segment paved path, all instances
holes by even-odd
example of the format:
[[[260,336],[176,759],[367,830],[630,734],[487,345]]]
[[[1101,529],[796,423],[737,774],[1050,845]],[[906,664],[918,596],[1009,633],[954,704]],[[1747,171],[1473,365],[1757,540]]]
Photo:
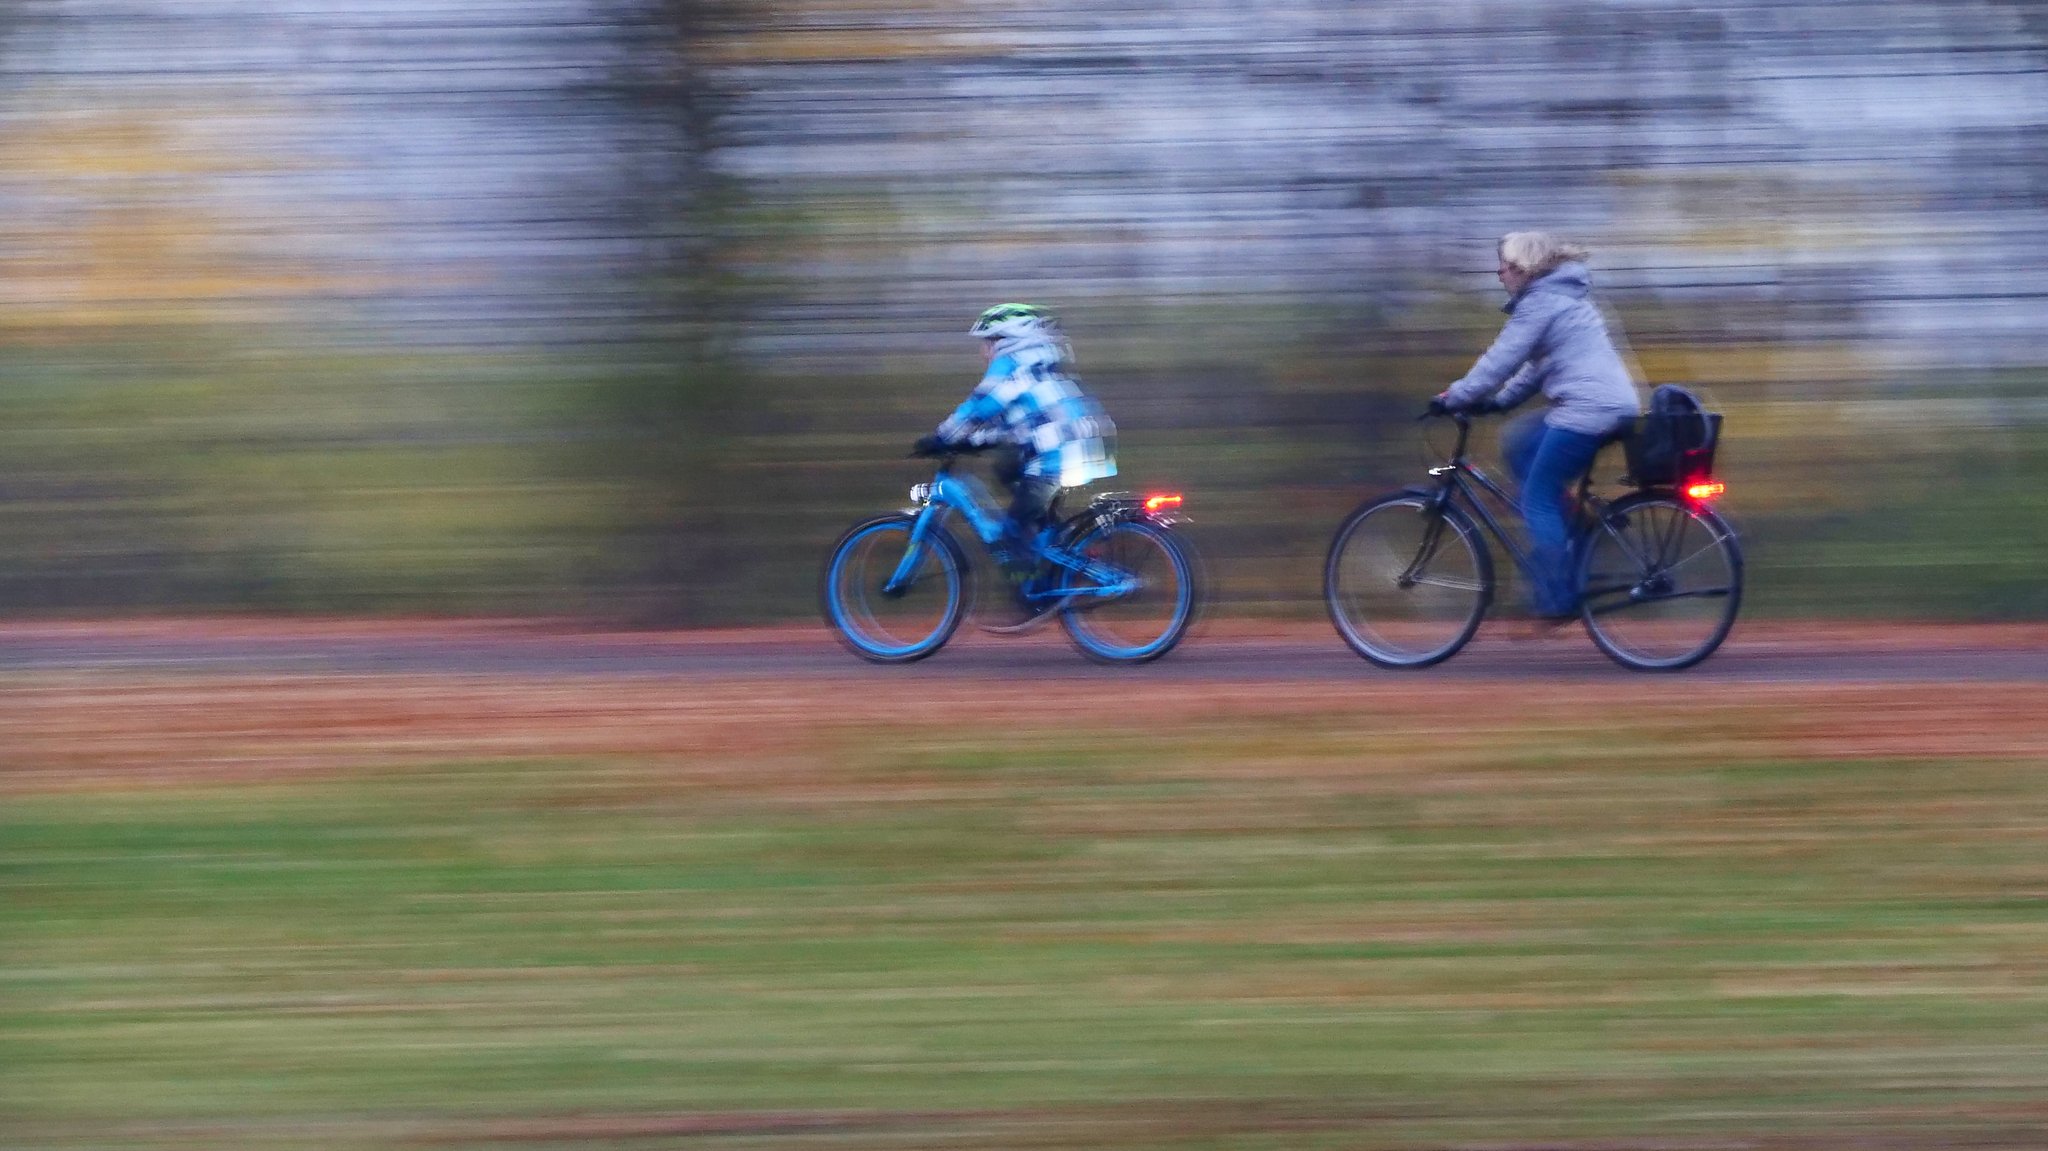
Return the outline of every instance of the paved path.
[[[1353,656],[1327,627],[1222,625],[1196,634],[1163,661],[1135,668],[1099,667],[1081,658],[1055,629],[1028,637],[996,638],[965,629],[949,648],[916,665],[876,667],[853,658],[820,629],[794,628],[700,632],[595,632],[514,624],[188,622],[0,625],[0,676],[95,673],[304,674],[393,674],[515,676],[681,676],[738,679],[851,678],[887,683],[942,677],[1038,677],[1267,682],[1439,678],[1478,680],[1643,678],[1611,663],[1574,627],[1532,641],[1508,638],[1518,624],[1491,624],[1467,650],[1435,669],[1405,672],[1381,670]],[[1675,683],[1756,682],[2048,681],[2048,628],[1758,626],[1740,629],[1710,661],[1670,679]]]

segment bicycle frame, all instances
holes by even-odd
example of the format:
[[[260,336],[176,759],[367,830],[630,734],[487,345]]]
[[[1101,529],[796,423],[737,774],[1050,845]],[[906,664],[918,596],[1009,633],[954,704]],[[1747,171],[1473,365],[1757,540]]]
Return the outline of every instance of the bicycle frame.
[[[985,484],[975,476],[953,474],[951,457],[941,463],[932,483],[915,486],[911,497],[921,505],[916,508],[910,543],[900,564],[882,589],[885,594],[899,594],[912,580],[931,532],[943,530],[948,512],[958,512],[986,549],[1002,540],[1005,516],[993,510],[994,501]],[[1061,546],[1047,538],[1056,529],[1049,528],[1039,537],[1040,556],[1057,566],[1077,572],[1091,582],[1087,585],[1037,590],[1027,594],[1034,599],[1118,598],[1138,591],[1141,582],[1129,573]]]
[[[1533,554],[1519,547],[1480,493],[1489,495],[1518,521],[1521,515],[1515,510],[1516,500],[1486,473],[1466,459],[1471,423],[1469,417],[1454,417],[1458,428],[1458,441],[1446,462],[1429,468],[1429,474],[1439,480],[1435,493],[1422,490],[1417,494],[1434,494],[1437,508],[1458,504],[1495,540],[1525,578],[1535,578]],[[1606,502],[1591,492],[1591,476],[1581,476],[1575,495],[1578,507],[1598,510]],[[1426,545],[1413,566],[1418,567],[1427,561],[1435,549]]]
[[[1456,503],[1501,546],[1524,578],[1534,578],[1532,554],[1519,547],[1479,493],[1486,493],[1519,520],[1515,499],[1481,469],[1466,459],[1471,419],[1455,416],[1459,431],[1456,445],[1446,463],[1430,468],[1428,473],[1439,480],[1434,494],[1439,508]],[[1580,478],[1575,494],[1576,507],[1603,518],[1608,501],[1593,492],[1590,472]],[[1433,557],[1435,536],[1431,537],[1403,577],[1405,582]],[[1727,594],[1725,589],[1702,589],[1659,598],[1713,597]],[[1629,602],[1596,604],[1591,610],[1597,615],[1628,607],[1639,598],[1632,594]],[[1645,567],[1657,567],[1623,538],[1616,541]],[[1629,589],[1630,585],[1584,589],[1589,598]],[[1670,540],[1655,541],[1660,558],[1670,549]],[[1432,494],[1422,489],[1417,494]]]

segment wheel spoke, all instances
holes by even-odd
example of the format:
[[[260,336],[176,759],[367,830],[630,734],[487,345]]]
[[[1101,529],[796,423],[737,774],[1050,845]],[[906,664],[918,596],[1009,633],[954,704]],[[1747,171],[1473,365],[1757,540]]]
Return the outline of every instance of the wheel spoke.
[[[1145,522],[1123,522],[1104,527],[1077,547],[1086,560],[1078,569],[1062,568],[1060,587],[1069,605],[1060,618],[1070,637],[1089,657],[1110,662],[1141,662],[1157,658],[1176,645],[1192,618],[1195,591],[1192,568],[1180,545],[1165,529]]]
[[[943,644],[957,625],[963,606],[963,563],[955,545],[943,533],[925,540],[914,555],[909,554],[912,520],[905,517],[872,521],[849,532],[836,549],[827,567],[824,595],[827,618],[848,645],[865,658],[887,662],[921,658]]]
[[[1483,589],[1483,585],[1476,580],[1468,578],[1433,577],[1415,577],[1409,581],[1412,585],[1438,587],[1475,593]]]
[[[1670,558],[1678,546],[1678,541],[1687,521],[1680,515],[1664,514],[1667,510],[1660,507],[1659,514],[1652,516],[1652,526],[1655,533],[1656,548],[1655,553],[1660,568],[1669,568]]]
[[[1742,562],[1735,540],[1714,519],[1664,497],[1622,504],[1589,540],[1583,562],[1585,615],[1596,645],[1623,665],[1645,669],[1675,669],[1696,663],[1719,645],[1732,623],[1740,601]]]
[[[1718,561],[1721,542],[1720,538],[1710,537],[1708,542],[1681,559],[1666,565],[1663,570],[1667,574],[1676,572],[1697,561],[1705,561],[1711,559]]]

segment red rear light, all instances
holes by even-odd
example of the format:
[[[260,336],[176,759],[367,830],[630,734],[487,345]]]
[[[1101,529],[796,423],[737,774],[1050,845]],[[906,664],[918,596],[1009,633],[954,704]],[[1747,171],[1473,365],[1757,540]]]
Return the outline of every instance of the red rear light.
[[[1684,488],[1684,494],[1691,501],[1700,503],[1709,502],[1723,495],[1726,490],[1726,484],[1718,480],[1705,479],[1692,481]]]
[[[1179,508],[1184,500],[1181,494],[1166,494],[1153,495],[1144,500],[1144,507],[1147,512],[1154,513],[1166,508]]]

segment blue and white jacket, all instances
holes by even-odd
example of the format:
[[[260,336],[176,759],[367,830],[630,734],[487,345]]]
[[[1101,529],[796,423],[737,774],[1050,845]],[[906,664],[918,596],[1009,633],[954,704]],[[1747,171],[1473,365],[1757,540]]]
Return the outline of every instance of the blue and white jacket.
[[[1019,337],[998,343],[986,373],[966,400],[936,430],[942,440],[980,445],[1012,444],[1022,451],[1022,474],[1047,479],[1067,488],[1115,475],[1116,428],[1100,405],[1065,372],[1066,351],[1059,342],[1040,338]]]

